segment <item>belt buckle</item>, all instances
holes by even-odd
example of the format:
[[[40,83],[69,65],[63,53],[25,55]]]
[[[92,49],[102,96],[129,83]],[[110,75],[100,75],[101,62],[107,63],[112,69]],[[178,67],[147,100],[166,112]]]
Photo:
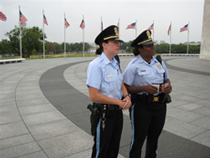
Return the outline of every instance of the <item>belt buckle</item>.
[[[159,101],[159,97],[154,97],[153,100],[153,102],[158,102]]]

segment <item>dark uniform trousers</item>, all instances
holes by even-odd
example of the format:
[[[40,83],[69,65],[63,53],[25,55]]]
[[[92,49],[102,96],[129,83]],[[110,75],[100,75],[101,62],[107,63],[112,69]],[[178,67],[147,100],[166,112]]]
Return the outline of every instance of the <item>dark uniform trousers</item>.
[[[118,154],[121,136],[123,125],[123,117],[122,110],[109,110],[106,112],[106,116],[105,127],[103,130],[102,126],[102,122],[101,118],[99,119],[94,137],[94,143],[92,153],[92,158],[117,158]]]
[[[149,104],[138,102],[137,102],[131,107],[130,112],[130,116],[133,130],[132,139],[131,145],[130,148],[129,158],[140,158],[141,156],[141,150],[145,139],[147,139],[146,144],[146,154],[145,158],[156,158],[157,154],[157,149],[158,139],[164,126],[166,114],[166,104],[164,103],[155,102],[148,105]]]

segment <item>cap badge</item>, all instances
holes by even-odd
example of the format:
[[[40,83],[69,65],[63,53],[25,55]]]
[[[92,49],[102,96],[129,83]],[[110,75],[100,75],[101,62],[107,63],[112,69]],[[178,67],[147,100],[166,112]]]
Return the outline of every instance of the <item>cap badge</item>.
[[[147,30],[146,32],[148,39],[151,39],[150,32]]]
[[[116,28],[115,26],[114,31],[117,37],[118,35],[119,37],[117,26]]]

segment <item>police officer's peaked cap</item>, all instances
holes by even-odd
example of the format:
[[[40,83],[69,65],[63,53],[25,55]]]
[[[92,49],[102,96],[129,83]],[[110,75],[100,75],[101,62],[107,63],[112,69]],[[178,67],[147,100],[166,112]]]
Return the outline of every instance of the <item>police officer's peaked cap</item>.
[[[146,30],[142,32],[131,44],[132,48],[133,47],[141,45],[146,45],[152,44],[156,43],[152,40],[151,35],[151,31],[150,30]]]
[[[123,42],[123,41],[119,39],[119,36],[118,27],[114,25],[112,25],[110,26],[105,29],[96,37],[95,42],[97,45],[98,45],[104,41],[111,40],[117,40],[121,42]]]

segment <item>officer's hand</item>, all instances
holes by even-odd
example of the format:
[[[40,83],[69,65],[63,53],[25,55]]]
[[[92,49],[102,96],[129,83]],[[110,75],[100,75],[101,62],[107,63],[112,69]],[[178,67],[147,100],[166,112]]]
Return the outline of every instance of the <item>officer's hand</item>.
[[[121,106],[119,107],[123,109],[125,104],[122,100],[118,101],[121,102],[117,105]]]
[[[130,108],[131,104],[131,101],[129,96],[127,96],[122,100],[124,103],[123,108],[124,110]]]
[[[170,85],[166,85],[168,86],[164,87],[164,92],[167,93],[171,93],[172,89],[172,86]]]
[[[150,85],[148,85],[144,87],[146,92],[151,93],[149,94],[154,94],[158,93],[158,88],[157,87]]]

